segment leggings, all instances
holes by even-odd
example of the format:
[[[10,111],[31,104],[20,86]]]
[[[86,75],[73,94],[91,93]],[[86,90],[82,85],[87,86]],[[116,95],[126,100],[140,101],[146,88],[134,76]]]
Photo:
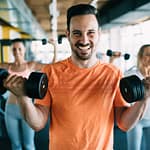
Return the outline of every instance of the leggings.
[[[29,126],[25,121],[22,116],[19,106],[15,104],[6,104],[5,115],[5,122],[8,135],[10,139],[11,143],[12,150],[35,150],[34,139],[34,130],[31,128]]]
[[[134,128],[127,132],[127,136],[128,150],[150,150],[150,139],[149,141],[150,135],[150,118],[149,120],[145,119],[142,119],[142,120],[138,122]],[[144,143],[142,141],[143,139]],[[144,148],[142,146],[143,144]]]

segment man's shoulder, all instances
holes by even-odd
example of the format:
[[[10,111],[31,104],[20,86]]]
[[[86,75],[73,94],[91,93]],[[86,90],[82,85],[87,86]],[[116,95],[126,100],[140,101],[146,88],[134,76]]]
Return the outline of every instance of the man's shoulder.
[[[102,73],[105,74],[107,77],[107,75],[110,76],[110,75],[113,76],[122,76],[123,73],[122,72],[119,68],[114,65],[110,63],[105,62],[101,62],[103,63],[100,63],[99,68],[100,72],[104,72]]]
[[[101,65],[101,67],[103,67],[107,69],[116,71],[120,70],[118,67],[113,64],[105,62],[103,62],[99,65]]]

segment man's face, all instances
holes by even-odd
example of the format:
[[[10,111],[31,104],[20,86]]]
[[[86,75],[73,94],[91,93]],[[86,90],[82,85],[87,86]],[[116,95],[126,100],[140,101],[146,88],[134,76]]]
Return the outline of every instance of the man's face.
[[[82,60],[86,60],[90,59],[93,54],[97,55],[96,54],[96,46],[99,40],[99,30],[98,23],[95,16],[90,14],[88,15],[81,15],[72,17],[70,23],[70,31],[67,32],[68,39],[70,43],[72,51],[73,56],[74,56],[78,59]]]

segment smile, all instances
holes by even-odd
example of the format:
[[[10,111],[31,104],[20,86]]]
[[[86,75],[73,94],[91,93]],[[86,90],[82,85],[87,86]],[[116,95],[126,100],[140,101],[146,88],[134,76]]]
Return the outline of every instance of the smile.
[[[78,48],[81,50],[86,51],[84,50],[89,50],[91,48],[90,44],[86,45],[82,45],[81,44],[77,45],[77,49]]]

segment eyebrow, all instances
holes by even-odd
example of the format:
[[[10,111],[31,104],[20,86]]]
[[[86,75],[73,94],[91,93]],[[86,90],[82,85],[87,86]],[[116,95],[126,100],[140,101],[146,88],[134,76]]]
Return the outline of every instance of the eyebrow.
[[[80,32],[82,31],[76,29],[71,32],[73,33]]]
[[[81,31],[77,29],[76,29],[72,31],[72,33],[83,32]],[[95,29],[90,29],[86,32],[95,32],[97,30]]]

